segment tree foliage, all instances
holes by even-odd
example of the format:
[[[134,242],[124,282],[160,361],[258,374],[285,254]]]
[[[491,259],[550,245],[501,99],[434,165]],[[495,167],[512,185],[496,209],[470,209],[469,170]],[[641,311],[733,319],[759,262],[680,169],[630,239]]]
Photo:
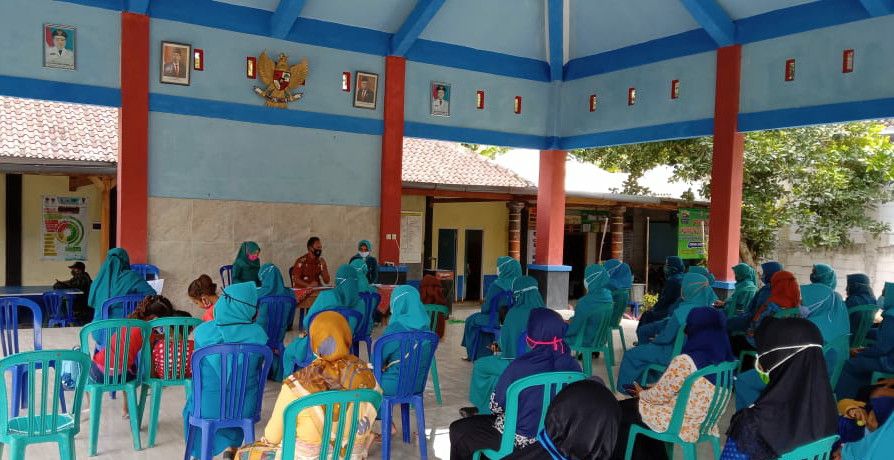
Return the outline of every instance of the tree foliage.
[[[461,143],[464,147],[468,148],[474,152],[493,160],[496,156],[504,154],[511,149],[507,147],[489,146],[477,144]]]
[[[894,147],[887,136],[881,135],[882,124],[875,122],[850,123],[745,133],[742,221],[743,259],[764,258],[776,248],[778,229],[790,224],[799,232],[805,249],[823,248],[830,249],[852,244],[851,231],[861,229],[875,236],[890,229],[888,225],[876,219],[872,212],[879,204],[894,200]],[[573,151],[570,155],[610,171],[630,173],[620,193],[650,194],[649,184],[641,182],[645,172],[657,166],[668,165],[673,169],[673,181],[701,182],[701,196],[710,197],[711,179],[712,137],[699,138]]]

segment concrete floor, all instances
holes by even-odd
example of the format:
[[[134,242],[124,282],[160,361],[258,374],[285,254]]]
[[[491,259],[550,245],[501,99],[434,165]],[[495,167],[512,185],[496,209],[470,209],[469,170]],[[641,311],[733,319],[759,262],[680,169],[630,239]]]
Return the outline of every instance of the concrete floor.
[[[122,397],[112,401],[108,396],[104,399],[97,454],[96,459],[171,460],[182,458],[185,446],[182,413],[185,395],[181,388],[164,390],[156,446],[146,449],[148,409],[143,421],[142,434],[143,451],[134,451],[128,422],[122,419]],[[468,387],[472,364],[461,359],[465,350],[460,346],[463,329],[463,323],[448,323],[446,339],[438,348],[437,357],[443,405],[437,405],[430,380],[425,399],[428,455],[432,459],[449,459],[449,424],[458,418],[458,409],[468,405]],[[78,343],[77,328],[43,329],[43,348],[70,348]],[[272,410],[281,385],[269,381],[265,389],[261,421],[256,427],[256,435],[260,436]],[[402,444],[399,433],[392,441],[392,459],[419,458],[419,444]],[[56,444],[30,445],[26,452],[26,459],[53,459],[60,458]],[[77,458],[87,459],[89,419],[84,414],[81,432],[76,438]],[[462,319],[477,310],[477,306],[455,306],[453,319]],[[634,340],[635,321],[623,320],[628,345]],[[601,358],[593,362],[594,373],[605,379],[605,365]],[[698,457],[706,459],[713,458],[709,444],[701,444]],[[721,434],[725,431],[733,411],[731,404],[721,422]],[[370,458],[381,458],[381,449],[375,445],[370,452]],[[290,332],[285,343],[290,342],[295,333]],[[9,458],[8,448],[4,450],[3,459]],[[373,335],[381,334],[383,328],[377,328]],[[366,352],[361,351],[361,357],[366,360]],[[399,421],[399,411],[394,414]]]

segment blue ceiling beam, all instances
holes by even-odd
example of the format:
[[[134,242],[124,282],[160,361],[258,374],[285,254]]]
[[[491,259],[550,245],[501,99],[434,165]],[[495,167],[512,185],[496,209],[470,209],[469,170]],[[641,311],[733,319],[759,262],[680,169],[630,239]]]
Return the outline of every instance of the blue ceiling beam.
[[[124,0],[123,10],[133,13],[142,14],[147,14],[149,9],[150,0]]]
[[[405,56],[409,50],[445,2],[445,0],[418,0],[418,2],[405,21],[391,39],[391,55],[396,56]]]
[[[280,0],[280,1],[270,20],[271,37],[283,39],[289,34],[300,14],[307,0]]]
[[[548,27],[550,76],[552,81],[562,80],[563,76],[564,54],[564,0],[548,0]]]
[[[890,0],[859,0],[865,10],[872,16],[879,16],[888,15],[894,13],[894,1]]]
[[[736,27],[732,20],[722,7],[714,0],[680,0],[691,15],[715,41],[719,47],[728,46],[735,43]]]

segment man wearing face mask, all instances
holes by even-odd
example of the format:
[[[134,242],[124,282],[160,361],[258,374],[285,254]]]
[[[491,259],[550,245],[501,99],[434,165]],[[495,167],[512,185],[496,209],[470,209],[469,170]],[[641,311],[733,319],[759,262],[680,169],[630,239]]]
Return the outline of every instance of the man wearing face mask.
[[[313,236],[307,242],[308,253],[298,258],[293,266],[291,273],[294,288],[311,288],[320,287],[326,285],[330,282],[330,277],[325,259],[321,257],[323,248],[320,238]],[[305,297],[298,296],[299,306],[303,308],[311,306],[320,290],[309,290]]]
[[[57,279],[53,287],[55,289],[77,289],[85,293],[76,297],[73,306],[75,314],[79,321],[89,321],[93,316],[93,309],[87,305],[87,299],[92,281],[91,277],[85,270],[86,268],[83,262],[79,261],[68,267],[71,271],[72,278],[66,281],[61,281]]]

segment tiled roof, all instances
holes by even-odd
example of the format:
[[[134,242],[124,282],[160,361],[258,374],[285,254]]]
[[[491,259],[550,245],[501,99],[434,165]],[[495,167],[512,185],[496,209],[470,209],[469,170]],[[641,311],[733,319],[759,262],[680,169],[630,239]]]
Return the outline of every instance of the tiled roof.
[[[8,157],[28,159],[67,160],[99,162],[117,162],[119,145],[118,126],[119,109],[109,107],[17,98],[0,96],[0,157]]]
[[[458,143],[411,138],[403,138],[403,157],[402,178],[403,182],[433,184],[491,187],[504,187],[524,189],[534,188],[534,185],[508,169],[495,164]]]

